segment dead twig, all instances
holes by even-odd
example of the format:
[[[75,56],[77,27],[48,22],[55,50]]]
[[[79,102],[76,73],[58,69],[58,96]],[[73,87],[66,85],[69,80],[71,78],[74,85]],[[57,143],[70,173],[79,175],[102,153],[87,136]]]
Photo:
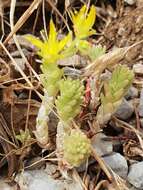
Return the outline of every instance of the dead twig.
[[[98,156],[97,151],[96,153],[95,149],[92,148],[92,154],[94,157],[96,161],[97,161],[101,168],[104,172],[108,178],[111,183],[113,180],[113,178],[105,164],[102,158]]]
[[[12,37],[20,28],[26,21],[31,15],[34,11],[36,8],[37,10],[37,8],[42,1],[43,0],[34,0],[31,4],[30,6],[19,19],[15,25],[14,25],[13,29],[9,34],[5,40],[4,43],[5,46]]]

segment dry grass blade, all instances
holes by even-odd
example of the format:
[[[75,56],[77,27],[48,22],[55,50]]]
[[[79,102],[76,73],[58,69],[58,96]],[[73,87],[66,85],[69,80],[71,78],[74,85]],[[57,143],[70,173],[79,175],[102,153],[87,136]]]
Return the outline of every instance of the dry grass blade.
[[[19,65],[17,64],[13,58],[4,45],[0,40],[0,45],[4,50],[7,54],[11,60],[13,62],[11,62],[17,69],[18,70],[25,80],[29,85],[29,86],[33,88],[33,85],[32,84],[25,74],[21,69]]]
[[[70,31],[70,29],[66,20],[65,19],[56,7],[52,2],[51,0],[46,0],[46,1],[53,9],[61,18],[65,24],[68,30]]]
[[[99,182],[96,186],[94,190],[100,190],[102,186],[107,187],[108,190],[111,190],[111,187],[110,189],[106,186],[109,186],[109,182],[107,180],[103,180]]]
[[[15,35],[14,33],[13,38],[18,50],[19,50],[19,52],[23,60],[29,68],[33,73],[38,80],[40,80],[40,77],[38,75],[31,66],[28,61],[22,50],[20,45],[17,39],[16,34]],[[13,30],[14,26],[14,16],[16,4],[16,0],[11,0],[10,15],[10,20],[11,32]]]
[[[5,46],[12,37],[20,28],[26,21],[31,15],[33,13],[36,8],[37,10],[37,8],[42,1],[43,0],[34,0],[31,4],[30,6],[19,19],[13,28],[13,29],[9,34],[5,40],[4,43]]]
[[[124,47],[126,48],[119,48],[108,53],[104,55],[103,55],[95,60],[94,62],[88,65],[85,69],[84,74],[85,76],[89,76],[93,75],[98,77],[99,75],[100,74],[107,68],[114,66],[114,65],[119,63],[124,57],[128,49],[128,47]]]
[[[1,70],[0,75],[0,83],[2,83],[2,82],[10,80],[10,68],[8,64],[1,58],[0,59],[0,72]]]
[[[120,63],[121,60],[126,56],[128,52],[136,46],[142,43],[143,43],[143,40],[142,40],[138,42],[137,42],[130,46],[129,47],[119,48],[116,49],[111,51],[110,52],[103,55],[98,58],[92,63],[87,66],[84,70],[84,76],[89,76],[93,75],[97,77],[98,78],[101,73],[107,68],[108,68],[108,69],[113,67],[117,64]]]
[[[5,129],[9,127],[4,125],[6,125],[6,123],[2,115],[0,113],[0,136],[3,138],[0,138],[0,143],[3,148],[4,151],[7,156],[6,157],[8,164],[8,175],[9,177],[12,176],[12,175],[16,169],[16,155],[15,157],[14,153],[8,154],[16,147],[13,145],[14,144],[10,142],[9,139],[8,135]],[[3,160],[4,159],[0,160],[0,169],[3,165]]]
[[[4,8],[7,7],[8,4],[9,6],[10,0],[0,0],[0,21],[1,23],[0,24],[2,33],[1,40],[3,37],[5,32],[4,31]]]
[[[103,160],[101,160],[103,159],[99,157],[95,150],[95,149],[92,148],[92,154],[94,157],[96,161],[97,161],[101,168],[104,172],[108,178],[111,183],[113,180],[113,178],[110,173]]]

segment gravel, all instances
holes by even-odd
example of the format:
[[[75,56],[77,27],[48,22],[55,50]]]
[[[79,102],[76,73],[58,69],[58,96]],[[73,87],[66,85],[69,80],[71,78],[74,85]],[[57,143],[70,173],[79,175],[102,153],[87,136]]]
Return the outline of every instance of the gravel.
[[[119,107],[115,113],[115,116],[120,119],[125,121],[129,119],[133,114],[134,110],[134,108],[132,104],[132,102],[129,102],[125,99],[123,99],[122,103]]]
[[[112,170],[121,177],[125,179],[127,178],[128,171],[128,167],[126,159],[120,154],[118,153],[112,153],[114,154],[104,157],[103,158],[106,164],[110,167],[111,167]]]
[[[142,88],[140,95],[140,100],[138,110],[140,118],[141,117],[143,117],[143,90]]]
[[[96,151],[99,156],[104,156],[112,153],[113,151],[113,145],[112,141],[105,141],[104,138],[108,137],[102,133],[100,133],[96,134],[95,136],[93,136],[91,140],[92,146]]]
[[[130,166],[129,170],[128,179],[129,183],[130,183],[135,187],[139,189],[143,190],[143,161],[141,162],[139,162]]]

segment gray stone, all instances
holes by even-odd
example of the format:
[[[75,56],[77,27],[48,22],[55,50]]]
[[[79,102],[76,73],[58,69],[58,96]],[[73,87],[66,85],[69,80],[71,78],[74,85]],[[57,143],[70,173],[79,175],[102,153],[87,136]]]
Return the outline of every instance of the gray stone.
[[[64,74],[71,77],[71,78],[75,79],[79,78],[82,73],[81,70],[69,67],[65,66],[67,67],[64,67],[63,71],[64,69]]]
[[[119,107],[115,113],[115,116],[120,119],[123,120],[128,120],[132,115],[134,111],[134,106],[133,108],[132,102],[128,102],[127,100],[123,99],[122,103]]]
[[[142,88],[140,95],[140,100],[138,109],[139,113],[139,116],[142,117],[143,117],[143,90]]]
[[[92,137],[91,142],[92,146],[96,151],[99,156],[103,156],[111,154],[113,151],[113,143],[110,141],[105,141],[104,138],[108,137],[102,133],[100,133],[96,134],[96,135]],[[82,164],[77,168],[78,173],[79,172],[84,172],[86,169],[87,165],[86,165],[87,163],[86,162]],[[88,165],[92,164],[96,161],[94,159],[90,158],[88,161]]]
[[[127,4],[132,5],[134,5],[136,2],[136,0],[124,0]]]
[[[111,155],[103,157],[104,160],[106,164],[110,167],[111,167],[111,168],[116,174],[125,179],[126,179],[128,172],[128,167],[126,159],[120,154],[118,153],[114,153]]]
[[[132,185],[127,181],[126,182],[126,186],[127,186],[129,190],[140,190],[138,189]]]
[[[137,98],[138,96],[138,89],[132,86],[133,87],[130,87],[126,95],[125,94],[125,98],[128,100],[129,99]]]
[[[128,178],[127,178],[129,182],[130,183],[137,188],[142,190],[143,188],[143,161],[141,162],[139,162],[130,166],[129,171]]]
[[[139,189],[133,186],[128,190],[139,190]]]
[[[91,140],[92,146],[96,151],[99,156],[104,156],[112,153],[113,151],[113,146],[112,141],[105,141],[104,138],[108,137],[102,133],[100,133],[96,134],[95,136],[93,136]]]
[[[143,129],[143,118],[140,119],[140,124]]]
[[[48,166],[47,166],[45,170],[32,170],[28,171],[28,170],[21,173],[16,176],[16,182],[19,184],[20,188],[20,189],[29,190],[74,190],[83,190],[83,188],[81,184],[79,179],[78,178],[76,179],[71,177],[66,179],[61,178],[57,179],[54,178],[54,176],[52,176],[53,172],[55,173],[56,166],[55,168],[54,164],[52,167],[51,165],[49,169]],[[48,170],[50,171],[47,171]]]
[[[135,74],[139,75],[143,75],[143,64],[139,63],[138,64],[134,64],[133,66],[133,70]]]
[[[63,66],[73,66],[78,67],[76,66],[81,67],[82,67],[86,66],[87,62],[87,60],[79,55],[74,55],[72,56],[58,61],[57,64]]]
[[[1,178],[0,181],[0,190],[17,190],[17,187],[15,186],[11,186],[6,183],[4,179]]]
[[[79,173],[84,172],[85,172],[87,168],[87,162],[82,163],[79,167],[76,168],[77,172],[81,172]],[[95,163],[95,159],[91,158],[88,160],[88,166],[89,166],[94,163]]]

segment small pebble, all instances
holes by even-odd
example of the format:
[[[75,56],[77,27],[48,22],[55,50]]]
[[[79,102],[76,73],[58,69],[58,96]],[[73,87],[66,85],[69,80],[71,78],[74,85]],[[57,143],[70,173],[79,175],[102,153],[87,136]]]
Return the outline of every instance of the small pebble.
[[[138,89],[132,86],[133,87],[130,87],[126,95],[125,94],[125,98],[128,100],[129,99],[137,98],[138,96]]]
[[[134,65],[133,66],[133,70],[135,74],[139,75],[143,75],[143,65],[139,63]]]
[[[140,124],[143,129],[143,118],[140,119]]]
[[[126,120],[125,121],[129,119],[132,115],[134,111],[134,108],[131,102],[126,101],[128,100],[123,99],[122,103],[119,107],[115,113],[115,116],[120,119],[122,120]]]
[[[72,179],[74,178],[67,179],[63,179],[65,180],[58,178],[59,179],[54,179],[54,177],[50,175],[48,175],[48,171],[43,170],[33,170],[31,171],[25,171],[20,174],[17,175],[15,181],[19,184],[20,188],[20,189],[27,190],[74,190],[83,190],[83,188],[81,184],[78,179]],[[49,168],[45,169],[47,170]]]
[[[67,67],[64,67],[64,73],[66,76],[70,76],[71,78],[76,79],[80,77],[82,73],[79,69],[77,69],[69,67],[65,66]]]
[[[126,159],[120,154],[118,153],[114,153],[111,155],[103,157],[104,160],[106,164],[110,167],[111,167],[112,170],[121,177],[125,179],[126,179],[128,172],[128,167]]]
[[[141,162],[139,162],[130,166],[129,171],[128,177],[128,181],[135,187],[141,190],[143,190],[143,161]]]
[[[130,5],[134,5],[136,2],[136,0],[125,0],[123,1]]]
[[[0,190],[16,190],[18,188],[15,186],[11,186],[6,183],[4,179],[0,179]]]
[[[141,117],[143,117],[143,89],[142,89],[140,94],[140,98],[138,110],[140,118]]]
[[[104,138],[108,137],[102,133],[100,133],[96,134],[96,135],[92,137],[91,142],[92,146],[96,151],[99,156],[104,156],[112,153],[113,151],[113,146],[112,141],[105,141]]]
[[[126,186],[127,186],[129,190],[140,190],[138,189],[132,185],[128,182],[127,182]]]

